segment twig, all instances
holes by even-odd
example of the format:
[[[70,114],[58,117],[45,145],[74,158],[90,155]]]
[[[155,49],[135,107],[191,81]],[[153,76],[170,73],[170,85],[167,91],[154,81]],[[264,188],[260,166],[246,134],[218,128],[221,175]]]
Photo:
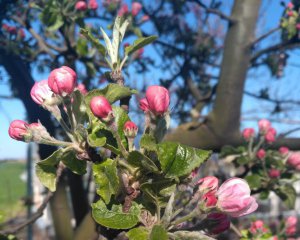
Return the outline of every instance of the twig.
[[[236,227],[235,226],[232,222],[230,225],[230,227],[238,236],[240,239],[242,236],[242,235],[238,228]]]
[[[250,43],[250,46],[253,46],[259,42],[275,32],[281,29],[280,26],[278,26],[274,28],[262,35]]]

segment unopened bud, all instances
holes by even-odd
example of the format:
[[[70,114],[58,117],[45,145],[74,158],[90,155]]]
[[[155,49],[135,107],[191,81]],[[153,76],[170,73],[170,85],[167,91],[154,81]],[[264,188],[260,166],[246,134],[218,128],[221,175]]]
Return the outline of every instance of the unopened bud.
[[[30,134],[28,130],[29,124],[24,121],[20,120],[15,120],[10,123],[10,124],[8,132],[10,137],[16,140],[20,141],[24,141],[29,142],[31,139]]]
[[[62,66],[61,68],[54,69],[50,74],[48,78],[48,84],[51,90],[55,93],[61,96],[65,96],[72,93],[77,84],[76,85],[77,77],[77,76],[75,72],[70,68],[66,66]]]
[[[85,1],[78,1],[75,6],[75,9],[79,11],[85,11],[87,9],[87,5]]]
[[[110,104],[106,98],[102,96],[96,96],[94,97],[93,97],[90,103],[90,106],[91,110],[95,116],[106,122],[110,122],[114,117],[111,105]]]
[[[123,128],[125,136],[128,138],[135,138],[137,134],[138,130],[138,129],[137,125],[134,122],[128,121],[124,124],[124,128]]]
[[[159,86],[150,86],[146,91],[146,97],[150,111],[156,115],[164,115],[168,110],[168,109],[170,102],[170,98],[168,90],[166,88]]]

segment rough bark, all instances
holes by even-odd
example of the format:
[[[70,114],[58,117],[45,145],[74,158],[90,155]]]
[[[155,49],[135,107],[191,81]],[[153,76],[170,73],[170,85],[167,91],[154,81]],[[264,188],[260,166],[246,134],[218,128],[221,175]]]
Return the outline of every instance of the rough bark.
[[[261,0],[235,0],[230,18],[234,21],[229,25],[227,34],[225,40],[223,57],[221,67],[220,77],[218,85],[213,109],[207,118],[203,123],[192,123],[184,124],[166,137],[167,140],[178,141],[188,145],[201,148],[218,149],[225,144],[235,145],[240,142],[239,130],[240,124],[241,105],[243,96],[243,91],[247,73],[251,58],[251,43],[254,37],[255,27],[258,17],[259,8],[261,4]]]

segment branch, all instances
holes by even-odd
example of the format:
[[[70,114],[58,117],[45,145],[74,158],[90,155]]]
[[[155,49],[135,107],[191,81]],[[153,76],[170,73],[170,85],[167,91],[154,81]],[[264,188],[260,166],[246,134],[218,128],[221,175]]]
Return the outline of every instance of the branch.
[[[282,27],[278,26],[274,28],[262,35],[250,43],[251,46],[253,46],[259,42],[272,34],[277,31],[281,29],[281,28]]]
[[[54,194],[54,193],[49,191],[44,199],[42,203],[35,213],[28,219],[22,223],[15,227],[14,227],[11,229],[0,231],[0,235],[5,235],[14,234],[31,224],[32,224],[43,215],[43,213],[49,202]],[[62,173],[62,172],[65,167],[63,164],[59,164],[56,173],[57,176],[56,183],[57,184]]]
[[[259,58],[262,56],[271,52],[282,50],[291,49],[295,48],[300,46],[300,42],[292,42],[289,40],[284,42],[283,42],[272,46],[259,51],[254,54],[251,58],[251,63],[253,63]]]
[[[218,9],[210,8],[208,7],[199,0],[190,0],[190,2],[194,2],[198,4],[200,7],[204,8],[206,12],[214,14],[218,16],[222,19],[227,21],[231,23],[235,23],[237,21],[231,17],[225,14],[219,10]]]

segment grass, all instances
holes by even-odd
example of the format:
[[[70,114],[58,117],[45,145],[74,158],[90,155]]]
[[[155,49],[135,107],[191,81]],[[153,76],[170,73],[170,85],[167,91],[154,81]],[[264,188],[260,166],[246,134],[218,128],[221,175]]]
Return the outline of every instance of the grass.
[[[25,163],[18,161],[0,161],[0,215],[3,215],[4,221],[14,217],[21,212],[23,212],[25,208],[22,204],[21,198],[25,196],[26,192],[26,183],[20,179],[20,175],[25,171]]]

